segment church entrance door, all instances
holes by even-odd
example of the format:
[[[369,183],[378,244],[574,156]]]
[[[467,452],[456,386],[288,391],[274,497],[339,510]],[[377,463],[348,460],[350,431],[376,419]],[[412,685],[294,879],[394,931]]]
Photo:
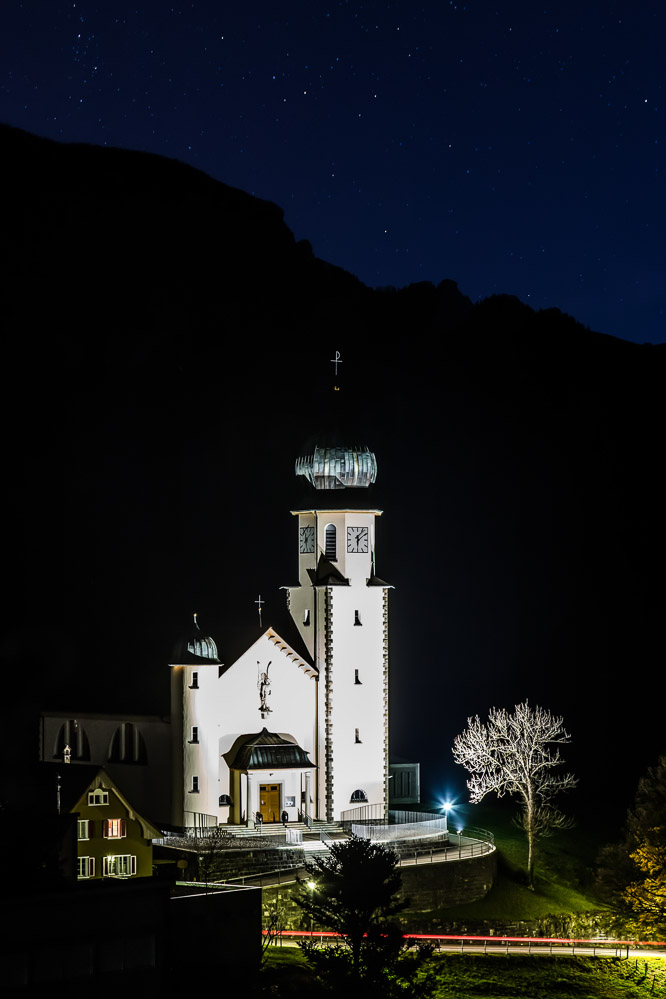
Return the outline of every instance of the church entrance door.
[[[260,791],[260,811],[262,816],[263,822],[267,823],[279,821],[280,811],[280,800],[279,785],[275,784],[262,784],[259,789]]]

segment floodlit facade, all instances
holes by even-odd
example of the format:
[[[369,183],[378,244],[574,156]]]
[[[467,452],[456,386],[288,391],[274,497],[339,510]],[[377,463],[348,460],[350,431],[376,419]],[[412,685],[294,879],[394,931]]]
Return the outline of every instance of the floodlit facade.
[[[316,448],[313,455],[298,460],[295,471],[312,486],[307,505],[292,511],[295,521],[294,544],[299,583],[285,588],[288,612],[285,623],[269,627],[234,663],[221,663],[214,640],[202,634],[195,620],[192,634],[177,646],[171,666],[173,789],[172,822],[184,827],[317,819],[339,821],[342,812],[366,802],[388,809],[388,584],[375,575],[376,523],[382,512],[365,499],[377,473],[376,457],[366,449]]]

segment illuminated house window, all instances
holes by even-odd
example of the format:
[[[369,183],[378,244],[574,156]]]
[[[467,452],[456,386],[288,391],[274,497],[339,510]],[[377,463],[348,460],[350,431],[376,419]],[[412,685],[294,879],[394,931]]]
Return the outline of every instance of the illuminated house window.
[[[108,805],[109,801],[109,795],[108,791],[99,788],[94,791],[88,793],[88,805]]]
[[[350,803],[367,803],[368,799],[365,791],[361,789],[356,789],[352,794],[350,799]]]
[[[192,671],[191,676],[190,689],[198,689],[198,671]]]
[[[354,681],[355,685],[361,685],[362,682],[360,681],[359,676],[359,670],[355,668],[355,677]]]
[[[192,778],[192,784],[191,793],[199,793],[199,778],[196,774]]]
[[[77,825],[77,837],[78,841],[87,840],[91,837],[89,835],[90,829],[89,831],[90,820],[78,820]]]
[[[80,879],[85,879],[94,877],[95,869],[95,857],[78,857],[77,876]]]
[[[126,821],[123,819],[109,819],[104,821],[104,837],[108,839],[117,838],[121,838],[126,836]]]
[[[360,612],[356,609],[354,612],[354,626],[360,626],[362,623],[360,619]]]
[[[128,877],[136,874],[136,856],[130,855],[118,855],[120,856],[103,857],[103,875],[109,877]]]
[[[325,528],[325,557],[331,561],[337,561],[337,556],[336,527],[332,524],[328,524]]]

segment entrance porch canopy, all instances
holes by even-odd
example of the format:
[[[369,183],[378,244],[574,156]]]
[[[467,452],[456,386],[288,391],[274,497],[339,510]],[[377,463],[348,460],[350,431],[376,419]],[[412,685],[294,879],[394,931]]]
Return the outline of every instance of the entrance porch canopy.
[[[245,772],[257,770],[316,769],[306,752],[296,743],[283,738],[275,733],[271,733],[264,727],[260,733],[253,735],[240,737],[229,752],[223,756],[230,769]]]

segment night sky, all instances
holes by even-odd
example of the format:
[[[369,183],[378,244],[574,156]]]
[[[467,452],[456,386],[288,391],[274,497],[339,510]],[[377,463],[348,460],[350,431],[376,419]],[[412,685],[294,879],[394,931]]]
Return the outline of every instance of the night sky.
[[[20,222],[6,246],[28,245],[19,282],[6,282],[11,327],[6,366],[31,417],[6,394],[6,462],[15,570],[6,652],[9,674],[38,648],[40,676],[53,706],[159,712],[169,710],[165,667],[173,644],[196,610],[224,653],[257,627],[255,599],[262,593],[268,622],[296,572],[291,470],[308,437],[331,428],[332,356],[342,351],[341,394],[358,443],[377,451],[381,494],[377,573],[391,583],[391,752],[421,762],[429,785],[464,793],[449,747],[469,716],[528,698],[564,715],[574,737],[572,766],[582,773],[581,798],[614,795],[621,811],[664,742],[661,704],[630,679],[659,680],[663,671],[664,558],[662,449],[662,347],[638,347],[587,333],[556,315],[525,318],[515,302],[499,299],[476,306],[468,325],[454,323],[457,295],[448,287],[354,297],[358,285],[295,248],[272,212],[248,236],[246,284],[234,289],[238,235],[228,218],[251,218],[245,199],[202,192],[192,233],[215,217],[221,236],[199,247],[201,270],[171,273],[188,255],[190,173],[131,156],[117,170],[154,171],[158,190],[143,223],[130,193],[112,201],[95,161],[78,151],[65,161],[93,178],[79,202],[46,175],[48,154],[30,153],[44,172],[6,200]],[[145,150],[187,162],[218,180],[279,204],[297,240],[309,240],[317,257],[342,267],[373,287],[452,279],[472,301],[503,292],[537,308],[557,307],[593,330],[640,344],[664,344],[666,206],[661,186],[664,6],[589,2],[578,4],[333,3],[159,4],[6,0],[0,11],[0,121],[52,139]],[[126,307],[147,289],[145,311],[105,321],[110,300]],[[179,244],[158,254],[153,222]],[[424,519],[436,528],[437,545],[419,538]],[[300,301],[313,273],[323,285]],[[609,749],[601,767],[595,754],[599,742]]]
[[[317,256],[348,269],[372,287],[451,278],[474,300],[499,292],[514,294],[536,308],[557,306],[593,329],[636,342],[664,343],[666,210],[661,172],[664,153],[663,45],[666,11],[662,4],[586,0],[582,3],[472,2],[308,2],[223,4],[209,0],[188,3],[4,0],[0,14],[0,120],[64,142],[88,142],[149,151],[186,161],[218,179],[280,204],[297,239],[309,239]],[[82,235],[93,245],[97,235],[82,223]]]

